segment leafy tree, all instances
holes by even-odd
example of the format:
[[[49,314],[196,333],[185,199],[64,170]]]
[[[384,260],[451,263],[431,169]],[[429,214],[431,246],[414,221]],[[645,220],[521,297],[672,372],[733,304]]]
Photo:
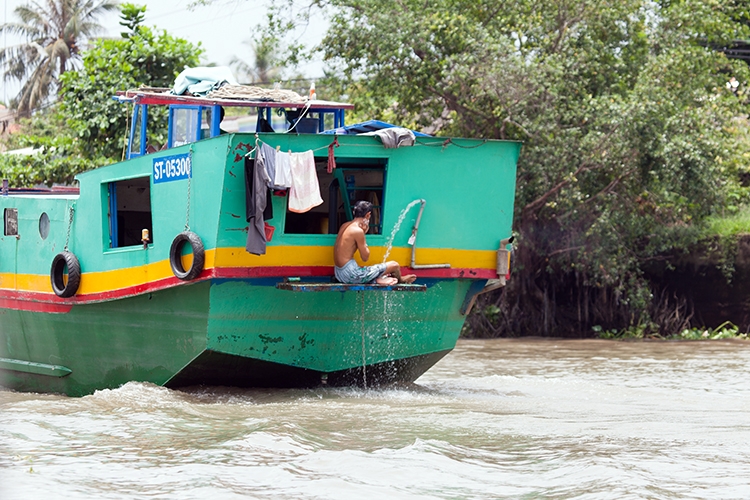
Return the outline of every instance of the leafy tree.
[[[389,4],[343,0],[321,0],[316,4],[333,9],[331,27],[320,47],[358,110],[376,118],[391,119],[438,134],[522,140],[524,145],[519,163],[516,230],[520,239],[515,277],[505,293],[489,298],[498,314],[482,327],[491,333],[580,334],[595,325],[616,328],[651,323],[657,314],[644,267],[670,248],[685,247],[689,229],[716,210],[735,210],[748,193],[737,180],[749,147],[734,122],[746,114],[748,71],[745,65],[708,48],[748,36],[743,2],[684,0],[650,2],[643,0],[553,0],[502,2],[491,0],[403,0]],[[742,83],[734,92],[725,86],[731,77]]]
[[[37,184],[70,183],[77,173],[121,159],[132,106],[115,102],[112,98],[117,91],[144,86],[169,87],[184,66],[197,66],[202,49],[182,39],[140,25],[138,13],[143,11],[139,6],[124,6],[123,22],[138,21],[129,24],[130,31],[127,38],[120,40],[97,40],[83,55],[83,67],[78,71],[69,71],[61,76],[61,98],[57,105],[24,121],[24,133],[12,135],[7,142],[7,148],[35,147],[41,150],[34,155],[22,156],[0,155],[0,170],[13,186],[32,186]],[[150,112],[154,129],[150,130],[152,140],[162,142],[166,141],[166,110],[151,108]]]
[[[142,86],[155,87],[171,87],[176,76],[186,67],[197,66],[203,49],[183,39],[136,24],[127,38],[120,40],[97,40],[85,54],[81,71],[67,73],[61,78],[62,86],[61,111],[65,116],[70,132],[79,142],[82,153],[91,158],[99,156],[117,160],[121,159],[132,107],[118,103],[112,99],[116,92]],[[149,110],[152,124],[164,124],[154,129],[152,139],[161,144],[166,141],[166,110],[154,107]]]
[[[82,42],[102,29],[96,20],[103,14],[116,8],[117,0],[48,0],[42,3],[36,2],[15,8],[14,13],[20,21],[3,24],[0,28],[0,33],[9,33],[19,35],[27,40],[22,44],[6,48],[0,51],[0,63],[7,63],[7,68],[3,78],[7,81],[13,79],[23,82],[21,90],[16,99],[17,112],[21,116],[27,116],[45,102],[56,86],[59,75],[72,68],[80,58],[80,48]]]
[[[135,32],[137,27],[141,25],[145,18],[146,6],[142,6],[130,3],[125,3],[121,5],[121,20],[119,24],[128,29],[128,31],[120,33],[123,38],[128,38]]]

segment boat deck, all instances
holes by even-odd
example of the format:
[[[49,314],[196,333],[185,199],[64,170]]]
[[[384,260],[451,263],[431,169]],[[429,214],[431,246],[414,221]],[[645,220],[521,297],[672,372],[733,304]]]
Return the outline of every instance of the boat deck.
[[[391,285],[369,284],[354,284],[332,283],[297,282],[286,281],[277,284],[276,289],[285,290],[296,292],[332,292],[361,291],[375,291],[386,292],[390,291],[409,292],[422,292],[426,291],[426,285],[420,284],[403,284]]]

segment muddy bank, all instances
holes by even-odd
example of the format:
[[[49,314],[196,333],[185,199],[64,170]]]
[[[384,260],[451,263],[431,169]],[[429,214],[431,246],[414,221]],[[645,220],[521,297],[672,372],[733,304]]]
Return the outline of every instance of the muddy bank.
[[[692,252],[673,255],[666,261],[653,264],[647,267],[646,272],[647,276],[654,285],[655,291],[665,293],[676,300],[684,301],[686,314],[692,314],[691,324],[695,326],[704,326],[714,328],[728,320],[739,327],[741,331],[750,331],[750,234],[739,237],[735,246],[728,247],[718,242],[696,247]]]

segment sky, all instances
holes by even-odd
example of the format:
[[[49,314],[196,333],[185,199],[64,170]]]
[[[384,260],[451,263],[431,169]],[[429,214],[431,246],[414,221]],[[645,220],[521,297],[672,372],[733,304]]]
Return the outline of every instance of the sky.
[[[253,31],[258,24],[265,21],[265,0],[214,0],[214,5],[189,8],[193,0],[128,0],[132,3],[147,6],[144,24],[167,30],[171,35],[180,37],[196,44],[200,42],[205,52],[203,63],[213,62],[219,65],[227,65],[234,55],[252,63],[252,55],[248,46],[244,45],[243,41],[251,39]],[[313,45],[322,39],[326,26],[321,18],[300,34],[300,40],[306,44]],[[101,35],[117,37],[123,29],[119,24],[119,13],[112,13],[99,19],[105,30]],[[16,21],[12,11],[18,6],[26,4],[28,0],[3,0],[2,23]],[[4,81],[0,78],[1,91],[0,99],[5,102],[16,94],[20,88],[18,84]],[[300,68],[301,73],[313,79],[323,75],[322,62],[317,61]],[[20,42],[8,36],[0,40],[3,46],[10,46]]]

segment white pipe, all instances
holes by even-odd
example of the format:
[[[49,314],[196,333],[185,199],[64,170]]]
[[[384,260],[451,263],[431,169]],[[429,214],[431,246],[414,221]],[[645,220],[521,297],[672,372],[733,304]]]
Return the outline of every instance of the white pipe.
[[[416,239],[418,230],[422,215],[427,200],[421,199],[420,211],[419,212],[411,236],[409,240],[412,246],[410,267],[413,269],[429,269],[450,268],[450,264],[433,264],[419,265],[415,263],[416,243]]]

